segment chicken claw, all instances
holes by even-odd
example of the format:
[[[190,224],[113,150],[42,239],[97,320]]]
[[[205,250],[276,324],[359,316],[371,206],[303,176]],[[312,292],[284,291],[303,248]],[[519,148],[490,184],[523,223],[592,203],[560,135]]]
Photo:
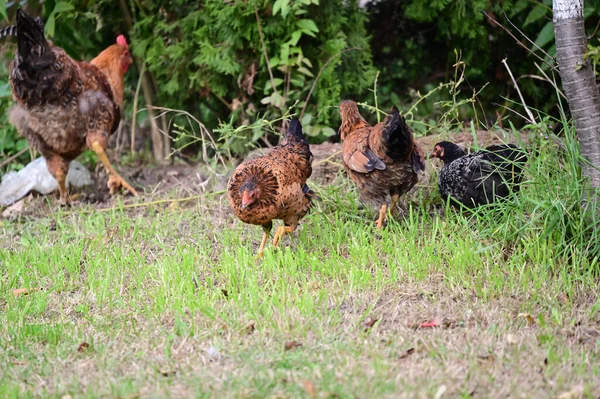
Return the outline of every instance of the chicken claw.
[[[103,147],[99,142],[96,141],[92,143],[91,148],[97,155],[100,160],[103,164],[109,175],[108,186],[110,190],[110,195],[114,194],[116,190],[122,187],[129,191],[133,196],[137,196],[136,190],[130,185],[115,171],[110,162],[107,156]]]
[[[273,243],[273,247],[277,247],[281,238],[282,238],[285,233],[289,233],[293,232],[296,228],[289,226],[279,226],[274,236]]]
[[[130,192],[133,196],[137,196],[137,191],[132,187],[119,175],[115,173],[116,174],[109,174],[108,185],[111,195],[113,195],[118,189],[123,188]]]

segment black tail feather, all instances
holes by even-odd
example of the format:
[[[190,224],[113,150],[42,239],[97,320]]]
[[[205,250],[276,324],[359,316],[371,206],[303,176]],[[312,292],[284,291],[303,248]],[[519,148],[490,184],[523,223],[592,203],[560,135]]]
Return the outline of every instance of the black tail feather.
[[[8,36],[12,36],[16,37],[17,35],[17,28],[15,25],[11,25],[1,29],[0,30],[0,39]]]
[[[286,138],[291,136],[302,141],[306,140],[303,133],[301,124],[297,118],[292,118],[289,124],[288,130],[286,134]]]
[[[17,34],[19,55],[26,61],[30,55],[37,57],[41,57],[47,53],[49,49],[48,44],[45,38],[43,24],[39,18],[35,19],[26,14],[22,9],[17,9]]]
[[[412,134],[404,118],[400,114],[397,108],[394,106],[386,120],[385,130],[383,134],[383,139],[386,143],[388,150],[388,155],[395,160],[402,160],[406,159],[412,147]]]

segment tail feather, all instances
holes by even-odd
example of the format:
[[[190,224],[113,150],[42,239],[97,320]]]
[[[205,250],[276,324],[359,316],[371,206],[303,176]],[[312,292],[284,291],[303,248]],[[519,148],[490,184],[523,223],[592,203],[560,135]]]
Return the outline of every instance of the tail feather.
[[[26,62],[36,64],[40,62],[45,65],[48,61],[44,55],[50,52],[48,43],[45,38],[43,24],[40,19],[35,19],[26,14],[21,8],[17,12],[17,28],[18,50],[20,57]]]
[[[15,25],[11,25],[1,29],[0,30],[0,39],[8,36],[12,36],[16,37],[17,35],[17,28]]]
[[[397,108],[393,107],[391,112],[386,119],[382,138],[388,150],[388,155],[395,160],[406,160],[413,147],[413,139],[412,134],[404,118],[400,114]]]
[[[293,138],[301,141],[305,141],[305,137],[303,133],[301,124],[297,118],[292,118],[289,125],[288,130],[285,136],[287,138]]]

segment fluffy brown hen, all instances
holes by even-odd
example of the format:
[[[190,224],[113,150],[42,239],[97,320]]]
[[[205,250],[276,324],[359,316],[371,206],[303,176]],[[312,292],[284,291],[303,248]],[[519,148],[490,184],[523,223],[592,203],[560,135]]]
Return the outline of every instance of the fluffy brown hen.
[[[109,175],[108,183],[111,194],[121,186],[136,195],[136,191],[114,170],[105,153],[109,136],[117,129],[120,122],[123,99],[123,77],[132,61],[125,36],[119,36],[116,43],[107,48],[89,63],[75,61],[61,48],[45,40],[42,20],[35,20],[19,9],[17,13],[16,31],[18,42],[18,51],[10,68],[10,80],[13,97],[18,104],[9,111],[9,119],[27,139],[30,145],[45,157],[49,172],[58,181],[61,201],[70,202],[65,182],[70,162],[88,148],[95,152],[105,167]]]
[[[362,201],[377,206],[379,213],[376,228],[380,229],[386,217],[388,205],[392,214],[401,195],[409,191],[418,181],[417,173],[425,169],[425,159],[422,151],[414,140],[411,132],[404,119],[395,107],[384,121],[374,126],[370,126],[360,114],[357,105],[354,101],[345,101],[340,104],[340,111],[342,122],[339,132],[343,143],[343,163],[346,171],[357,187]]]
[[[246,160],[236,168],[228,184],[228,195],[230,204],[237,217],[245,223],[263,226],[264,233],[258,252],[258,258],[262,257],[264,248],[272,227],[272,220],[277,219],[283,220],[284,225],[277,228],[272,245],[277,246],[282,236],[295,230],[299,222],[308,212],[312,202],[313,193],[306,183],[312,172],[311,163],[312,155],[307,142],[303,134],[301,125],[297,119],[293,119],[290,123],[289,128],[281,143],[269,151],[266,155]]]

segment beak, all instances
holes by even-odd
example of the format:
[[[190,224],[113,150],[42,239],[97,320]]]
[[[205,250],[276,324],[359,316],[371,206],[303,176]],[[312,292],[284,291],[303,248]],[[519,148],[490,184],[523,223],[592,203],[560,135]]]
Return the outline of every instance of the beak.
[[[242,200],[241,209],[244,210],[252,203],[252,201],[250,197],[246,191],[244,191],[242,195]]]

